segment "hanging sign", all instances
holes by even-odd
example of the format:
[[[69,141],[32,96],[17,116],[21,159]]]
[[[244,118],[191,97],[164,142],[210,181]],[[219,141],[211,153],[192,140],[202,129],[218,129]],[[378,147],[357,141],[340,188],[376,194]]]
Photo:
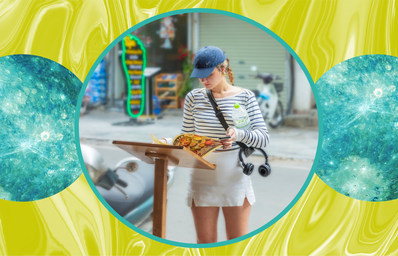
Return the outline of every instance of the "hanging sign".
[[[145,104],[145,81],[144,72],[146,65],[146,51],[142,43],[139,38],[133,35],[127,35],[122,41],[122,63],[124,71],[126,76],[127,84],[127,88],[128,94],[126,104],[127,112],[131,117],[136,118],[140,116],[143,113]]]

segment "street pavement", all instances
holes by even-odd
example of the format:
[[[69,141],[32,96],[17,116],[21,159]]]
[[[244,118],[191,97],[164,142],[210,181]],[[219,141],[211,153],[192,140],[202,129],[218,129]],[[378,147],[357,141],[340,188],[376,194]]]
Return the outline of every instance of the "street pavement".
[[[97,110],[88,113],[80,117],[79,126],[79,134],[80,138],[98,140],[103,140],[108,141],[119,140],[143,142],[152,142],[151,134],[158,138],[169,137],[173,138],[180,133],[182,121],[182,112],[179,108],[178,110],[170,109],[164,117],[149,124],[132,126],[112,125],[112,124],[130,121],[128,116],[123,113]],[[268,128],[270,136],[270,144],[265,148],[268,155],[275,158],[288,159],[314,160],[316,152],[318,140],[318,127],[297,128],[291,127],[281,127],[276,129]]]
[[[272,220],[286,208],[297,195],[304,183],[308,179],[316,152],[318,139],[318,127],[303,128],[281,127],[277,129],[269,129],[271,143],[266,147],[266,151],[269,156],[272,172],[270,176],[264,178],[259,175],[257,169],[264,161],[262,156],[253,155],[247,159],[256,166],[251,177],[256,198],[256,202],[252,207],[249,220],[249,232],[254,231]],[[79,126],[79,134],[81,143],[94,147],[103,155],[108,166],[112,168],[121,160],[132,155],[116,147],[111,144],[113,140],[122,140],[144,142],[152,142],[151,134],[158,138],[167,137],[174,137],[180,133],[182,114],[180,110],[169,111],[161,118],[150,124],[131,126],[111,125],[130,120],[125,114],[121,113],[102,110],[94,110],[80,117]],[[179,242],[196,243],[195,229],[190,209],[186,204],[187,183],[189,178],[189,168],[176,168],[174,182],[167,192],[166,239]],[[221,210],[218,225],[218,241],[226,241],[224,221]],[[152,223],[151,219],[139,227],[145,231],[151,232]]]

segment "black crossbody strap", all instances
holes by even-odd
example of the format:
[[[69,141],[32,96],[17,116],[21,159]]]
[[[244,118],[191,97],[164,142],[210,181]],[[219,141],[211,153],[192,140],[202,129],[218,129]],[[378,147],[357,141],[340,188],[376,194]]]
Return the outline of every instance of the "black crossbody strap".
[[[222,112],[219,107],[215,101],[215,99],[211,91],[212,90],[206,89],[206,92],[208,97],[217,117],[224,128],[227,132],[229,126],[228,125],[226,122]],[[254,150],[247,150],[249,149],[245,144],[241,142],[235,141],[241,148],[245,150],[245,155],[247,156],[251,154]],[[250,152],[247,152],[248,151]]]
[[[211,91],[207,89],[206,90],[207,94],[211,104],[215,112],[216,116],[219,120],[226,131],[227,131],[228,127],[229,127],[225,120],[225,119],[222,112],[219,107],[215,101],[214,97]]]

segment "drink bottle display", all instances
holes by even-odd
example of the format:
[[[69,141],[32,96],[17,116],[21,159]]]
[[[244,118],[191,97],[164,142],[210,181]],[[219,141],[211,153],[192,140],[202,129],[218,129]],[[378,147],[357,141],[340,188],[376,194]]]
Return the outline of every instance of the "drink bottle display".
[[[250,121],[249,115],[248,114],[245,108],[238,103],[235,103],[234,105],[234,109],[232,115],[233,120],[235,128],[246,130],[251,130]]]

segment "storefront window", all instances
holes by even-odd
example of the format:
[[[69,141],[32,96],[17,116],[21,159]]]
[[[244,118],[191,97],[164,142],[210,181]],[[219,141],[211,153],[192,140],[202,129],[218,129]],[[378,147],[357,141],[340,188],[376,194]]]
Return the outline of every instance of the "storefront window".
[[[172,16],[165,17],[150,23],[132,32],[132,34],[140,38],[144,45],[147,51],[147,67],[160,67],[162,73],[173,73],[182,71],[182,64],[179,58],[178,49],[183,46],[186,47],[187,43],[187,28],[188,14],[181,14]]]

